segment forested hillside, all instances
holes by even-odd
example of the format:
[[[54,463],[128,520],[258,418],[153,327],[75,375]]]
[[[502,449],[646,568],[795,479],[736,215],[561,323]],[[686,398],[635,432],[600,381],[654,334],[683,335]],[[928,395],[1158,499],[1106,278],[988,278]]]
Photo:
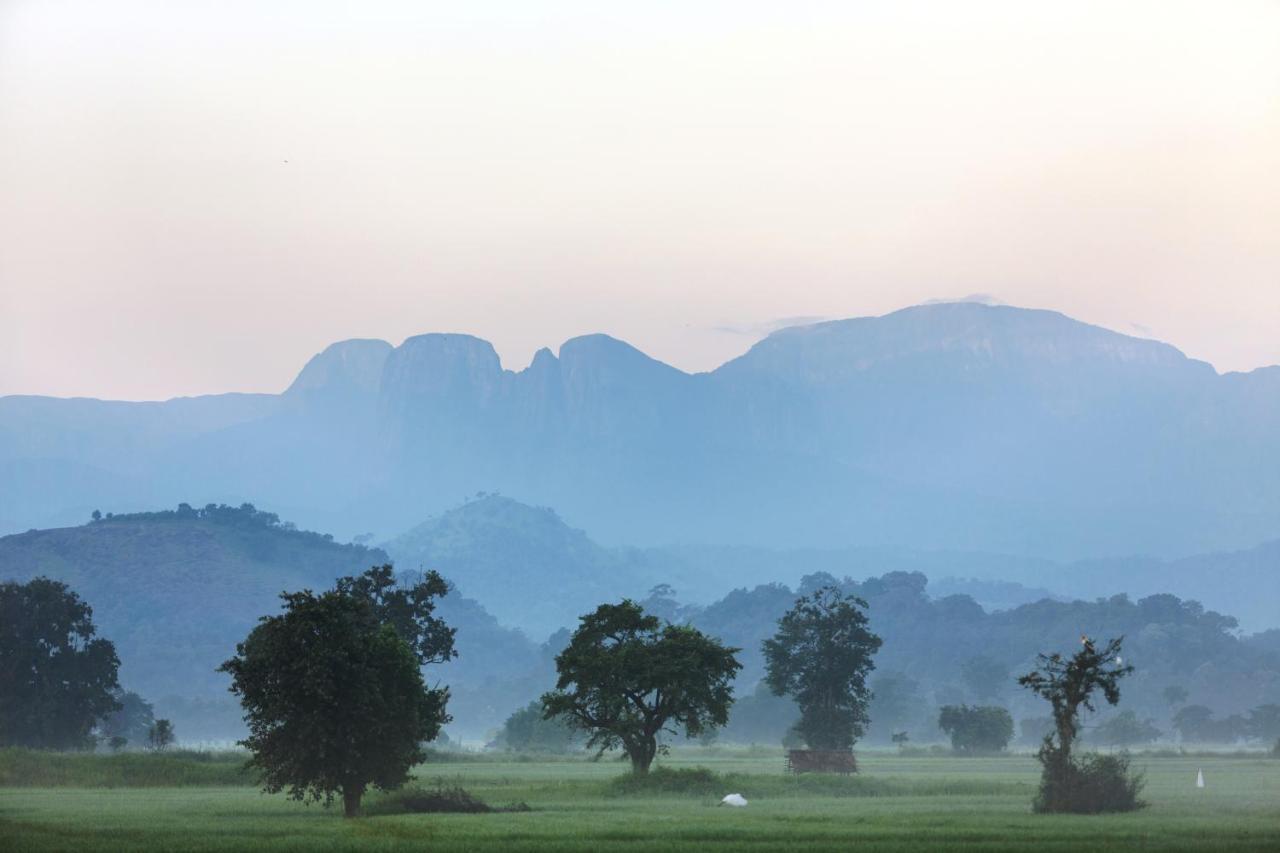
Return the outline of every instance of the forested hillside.
[[[417,334],[398,345],[358,339],[334,344],[313,358],[281,395],[226,395],[152,403],[0,397],[0,531],[63,523],[100,505],[126,510],[171,504],[195,493],[229,503],[252,499],[316,529],[389,538],[479,491],[497,491],[558,510],[608,544],[708,543],[776,548],[887,547],[1014,554],[1065,561],[1141,553],[1169,560],[1195,553],[1247,549],[1280,534],[1280,367],[1222,375],[1164,343],[1118,334],[1050,311],[957,303],[916,306],[889,314],[786,328],[712,372],[686,374],[606,335],[586,335],[540,351],[525,370],[507,370],[488,341],[459,334]]]

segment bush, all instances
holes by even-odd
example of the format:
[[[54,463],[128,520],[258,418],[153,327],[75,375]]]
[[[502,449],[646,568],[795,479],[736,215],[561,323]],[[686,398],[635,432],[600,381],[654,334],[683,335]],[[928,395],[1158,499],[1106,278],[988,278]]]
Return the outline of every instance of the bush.
[[[368,810],[369,814],[426,813],[454,813],[477,814],[497,812],[530,811],[529,805],[522,802],[499,808],[493,807],[471,794],[455,782],[451,784],[437,778],[433,788],[407,787],[376,798]]]
[[[1033,808],[1038,812],[1059,812],[1089,814],[1132,811],[1145,807],[1146,803],[1137,797],[1145,783],[1143,775],[1130,773],[1128,754],[1114,755],[1089,754],[1078,760],[1072,760],[1050,772],[1046,767]]]
[[[708,768],[678,768],[657,767],[646,774],[627,774],[614,779],[610,785],[611,792],[617,794],[669,794],[674,793],[704,795],[715,794],[725,786],[724,780]]]

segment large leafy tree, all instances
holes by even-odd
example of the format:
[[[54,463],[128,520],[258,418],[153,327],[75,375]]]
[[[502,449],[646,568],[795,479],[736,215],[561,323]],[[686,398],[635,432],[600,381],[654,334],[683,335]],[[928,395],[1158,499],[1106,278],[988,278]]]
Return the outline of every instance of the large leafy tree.
[[[421,664],[444,663],[456,656],[454,642],[456,630],[434,615],[438,599],[449,592],[448,582],[433,569],[424,573],[406,573],[397,578],[391,565],[374,566],[360,576],[339,578],[334,588],[340,593],[368,600],[378,621],[392,626],[413,651]]]
[[[96,637],[91,608],[63,583],[40,577],[23,584],[0,583],[0,744],[53,749],[89,748],[93,742],[92,731],[99,720],[120,707],[114,697],[119,662],[112,642]]]
[[[868,629],[867,604],[862,598],[843,595],[836,586],[824,586],[797,600],[794,605],[778,622],[777,634],[763,643],[766,666],[766,682],[775,695],[792,695],[802,712],[796,730],[811,749],[848,750],[862,735],[868,722],[867,707],[871,697],[866,678],[874,668],[873,657],[883,640]]]
[[[1005,708],[996,706],[972,706],[962,705],[945,705],[940,709],[938,723],[939,728],[950,737],[954,751],[963,754],[974,754],[998,752],[1006,748],[1014,733],[1013,719]]]
[[[337,590],[318,595],[308,591],[283,595],[284,613],[264,618],[221,669],[232,675],[232,691],[241,697],[250,734],[243,743],[252,753],[250,764],[259,768],[267,792],[287,791],[292,798],[330,801],[340,792],[348,818],[359,813],[361,798],[369,786],[391,790],[407,781],[409,768],[426,758],[419,745],[434,738],[448,718],[445,712],[446,691],[425,688],[417,653],[392,625],[383,623],[367,597]]]
[[[658,735],[665,733],[695,737],[725,724],[733,699],[731,682],[741,666],[734,655],[740,650],[727,647],[690,626],[666,624],[629,599],[620,603],[600,605],[593,613],[583,616],[567,647],[555,658],[559,675],[555,690],[542,696],[545,718],[561,717],[574,727],[590,733],[588,748],[623,748],[635,773],[645,774],[661,748]]]

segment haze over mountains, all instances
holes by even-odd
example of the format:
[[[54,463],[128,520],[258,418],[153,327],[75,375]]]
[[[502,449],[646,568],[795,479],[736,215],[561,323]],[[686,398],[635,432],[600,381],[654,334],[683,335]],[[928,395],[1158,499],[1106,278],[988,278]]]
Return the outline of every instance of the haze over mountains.
[[[1224,376],[1163,343],[1127,337],[1047,311],[960,303],[913,307],[887,315],[783,329],[711,373],[687,375],[605,335],[574,338],[554,353],[542,349],[524,371],[504,371],[492,345],[467,335],[426,334],[394,347],[382,341],[342,341],[314,357],[282,395],[232,394],[149,403],[0,397],[0,532],[79,522],[93,509],[123,511],[173,505],[182,500],[253,501],[312,529],[389,538],[479,491],[498,491],[557,511],[607,544],[713,543],[776,547],[899,547],[996,552],[1068,560],[1138,554],[1166,557],[1251,548],[1280,534],[1280,367]]]

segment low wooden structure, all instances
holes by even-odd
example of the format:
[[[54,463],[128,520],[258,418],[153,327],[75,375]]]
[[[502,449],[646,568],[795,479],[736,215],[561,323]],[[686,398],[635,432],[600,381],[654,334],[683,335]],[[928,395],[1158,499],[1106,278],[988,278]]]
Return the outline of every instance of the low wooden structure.
[[[847,775],[857,772],[856,760],[851,750],[828,750],[790,749],[787,754],[787,770],[792,773],[836,773]]]

